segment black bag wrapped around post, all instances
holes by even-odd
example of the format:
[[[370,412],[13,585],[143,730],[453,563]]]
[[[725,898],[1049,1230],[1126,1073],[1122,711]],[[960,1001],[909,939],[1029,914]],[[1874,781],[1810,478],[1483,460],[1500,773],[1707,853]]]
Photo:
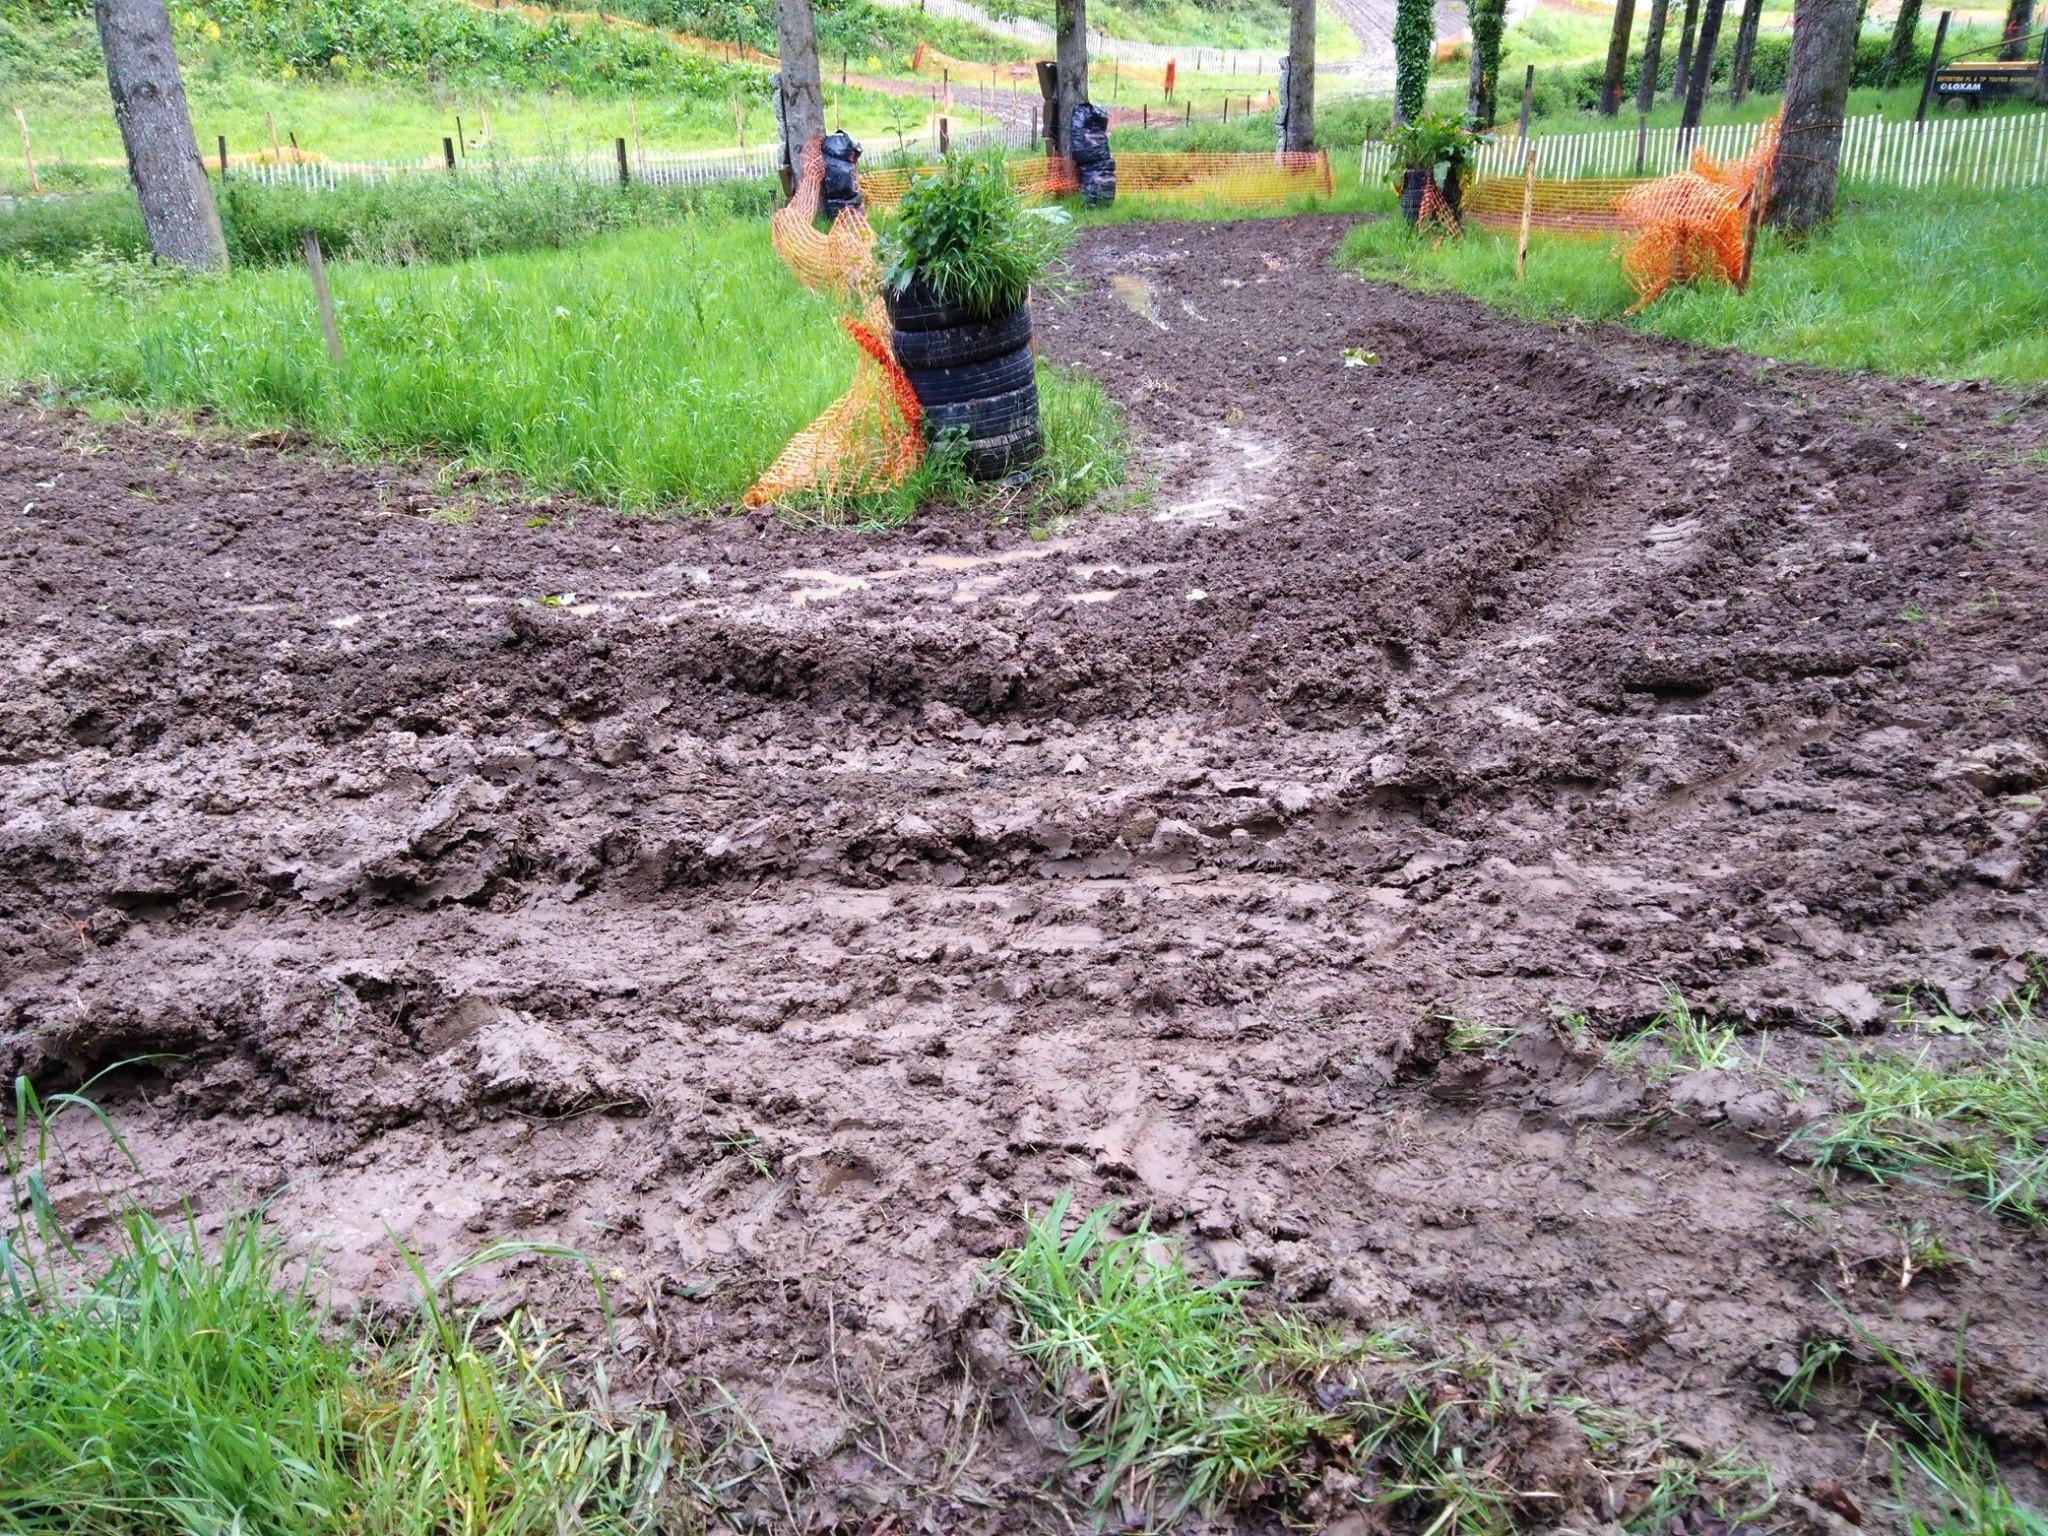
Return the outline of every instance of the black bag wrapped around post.
[[[859,144],[843,131],[836,131],[822,138],[823,165],[822,208],[828,220],[835,220],[841,210],[847,207],[861,208],[865,204],[857,177],[857,164],[862,152]]]
[[[1109,141],[1109,114],[1090,102],[1081,102],[1072,109],[1069,127],[1070,152],[1075,163],[1084,203],[1089,207],[1114,203],[1116,192],[1116,172]]]

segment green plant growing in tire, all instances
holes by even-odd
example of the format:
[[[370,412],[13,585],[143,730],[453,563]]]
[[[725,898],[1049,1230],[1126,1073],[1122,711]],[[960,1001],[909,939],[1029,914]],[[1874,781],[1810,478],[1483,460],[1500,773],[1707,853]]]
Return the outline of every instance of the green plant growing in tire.
[[[927,434],[937,443],[958,445],[966,474],[977,479],[1004,479],[1038,459],[1042,445],[1027,302],[1032,287],[1054,269],[1070,235],[1065,211],[1025,209],[999,156],[952,155],[933,173],[915,180],[877,246],[894,352],[920,402]]]
[[[1396,164],[1391,188],[1400,195],[1403,215],[1411,225],[1417,221],[1427,185],[1433,182],[1455,214],[1460,205],[1462,182],[1486,136],[1469,128],[1454,115],[1424,112],[1392,127],[1387,138]]]

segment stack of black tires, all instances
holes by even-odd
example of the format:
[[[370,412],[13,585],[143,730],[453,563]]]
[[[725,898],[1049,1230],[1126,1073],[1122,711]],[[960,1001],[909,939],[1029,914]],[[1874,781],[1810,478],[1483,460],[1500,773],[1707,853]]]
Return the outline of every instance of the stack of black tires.
[[[949,434],[964,441],[966,473],[979,480],[1000,480],[1038,460],[1042,451],[1030,312],[1024,305],[996,319],[984,319],[941,300],[921,277],[915,277],[901,290],[884,294],[893,327],[893,348],[924,410],[926,435],[934,440]]]

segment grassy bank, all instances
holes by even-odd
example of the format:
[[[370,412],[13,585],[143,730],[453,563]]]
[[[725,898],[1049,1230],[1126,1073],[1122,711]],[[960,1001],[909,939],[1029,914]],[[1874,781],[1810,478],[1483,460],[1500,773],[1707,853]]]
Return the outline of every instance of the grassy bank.
[[[1533,239],[1524,282],[1514,280],[1514,239],[1473,226],[1464,239],[1434,250],[1394,219],[1363,225],[1348,238],[1339,260],[1365,275],[1427,290],[1456,290],[1528,319],[1610,321],[1708,346],[1739,348],[1768,358],[1939,379],[1982,378],[2021,388],[2048,383],[2048,292],[2024,277],[2033,269],[2038,233],[2048,222],[2048,188],[1992,195],[1852,189],[1835,221],[1814,238],[1794,246],[1767,229],[1758,247],[1754,281],[1745,295],[1719,284],[1674,291],[1636,317],[1623,314],[1633,301],[1609,240],[1539,234]]]
[[[179,278],[141,264],[92,262],[62,273],[0,265],[0,377],[25,381],[49,395],[147,411],[209,410],[220,424],[244,430],[291,427],[364,456],[434,455],[468,468],[509,473],[537,490],[559,490],[624,506],[713,508],[736,500],[784,444],[850,383],[856,354],[828,301],[801,288],[772,253],[765,219],[709,219],[609,235],[568,250],[506,253],[461,263],[400,268],[342,261],[330,267],[346,362],[337,370],[326,360],[311,288],[301,268],[240,271],[224,278]],[[1057,507],[1075,506],[1122,478],[1120,439],[1107,400],[1089,380],[1054,372],[1044,379],[1049,462],[1041,482]]]

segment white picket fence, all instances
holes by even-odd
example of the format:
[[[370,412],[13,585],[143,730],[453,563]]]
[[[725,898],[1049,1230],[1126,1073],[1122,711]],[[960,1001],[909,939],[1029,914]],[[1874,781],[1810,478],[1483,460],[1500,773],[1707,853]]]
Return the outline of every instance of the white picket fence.
[[[1842,180],[1912,187],[1943,184],[1989,189],[2048,184],[2048,111],[1936,117],[1920,125],[1908,120],[1888,121],[1876,114],[1854,117],[1845,122],[1841,167]],[[1761,124],[1722,124],[1687,132],[1674,127],[1652,130],[1642,137],[1642,161],[1638,172],[1638,130],[1628,129],[1532,135],[1526,144],[1515,134],[1498,135],[1480,149],[1476,167],[1480,175],[1521,176],[1527,149],[1535,149],[1539,177],[1563,179],[1668,175],[1688,167],[1695,146],[1719,161],[1736,157],[1752,146]],[[1382,141],[1364,146],[1361,175],[1368,182],[1388,180],[1394,170],[1391,149]]]

